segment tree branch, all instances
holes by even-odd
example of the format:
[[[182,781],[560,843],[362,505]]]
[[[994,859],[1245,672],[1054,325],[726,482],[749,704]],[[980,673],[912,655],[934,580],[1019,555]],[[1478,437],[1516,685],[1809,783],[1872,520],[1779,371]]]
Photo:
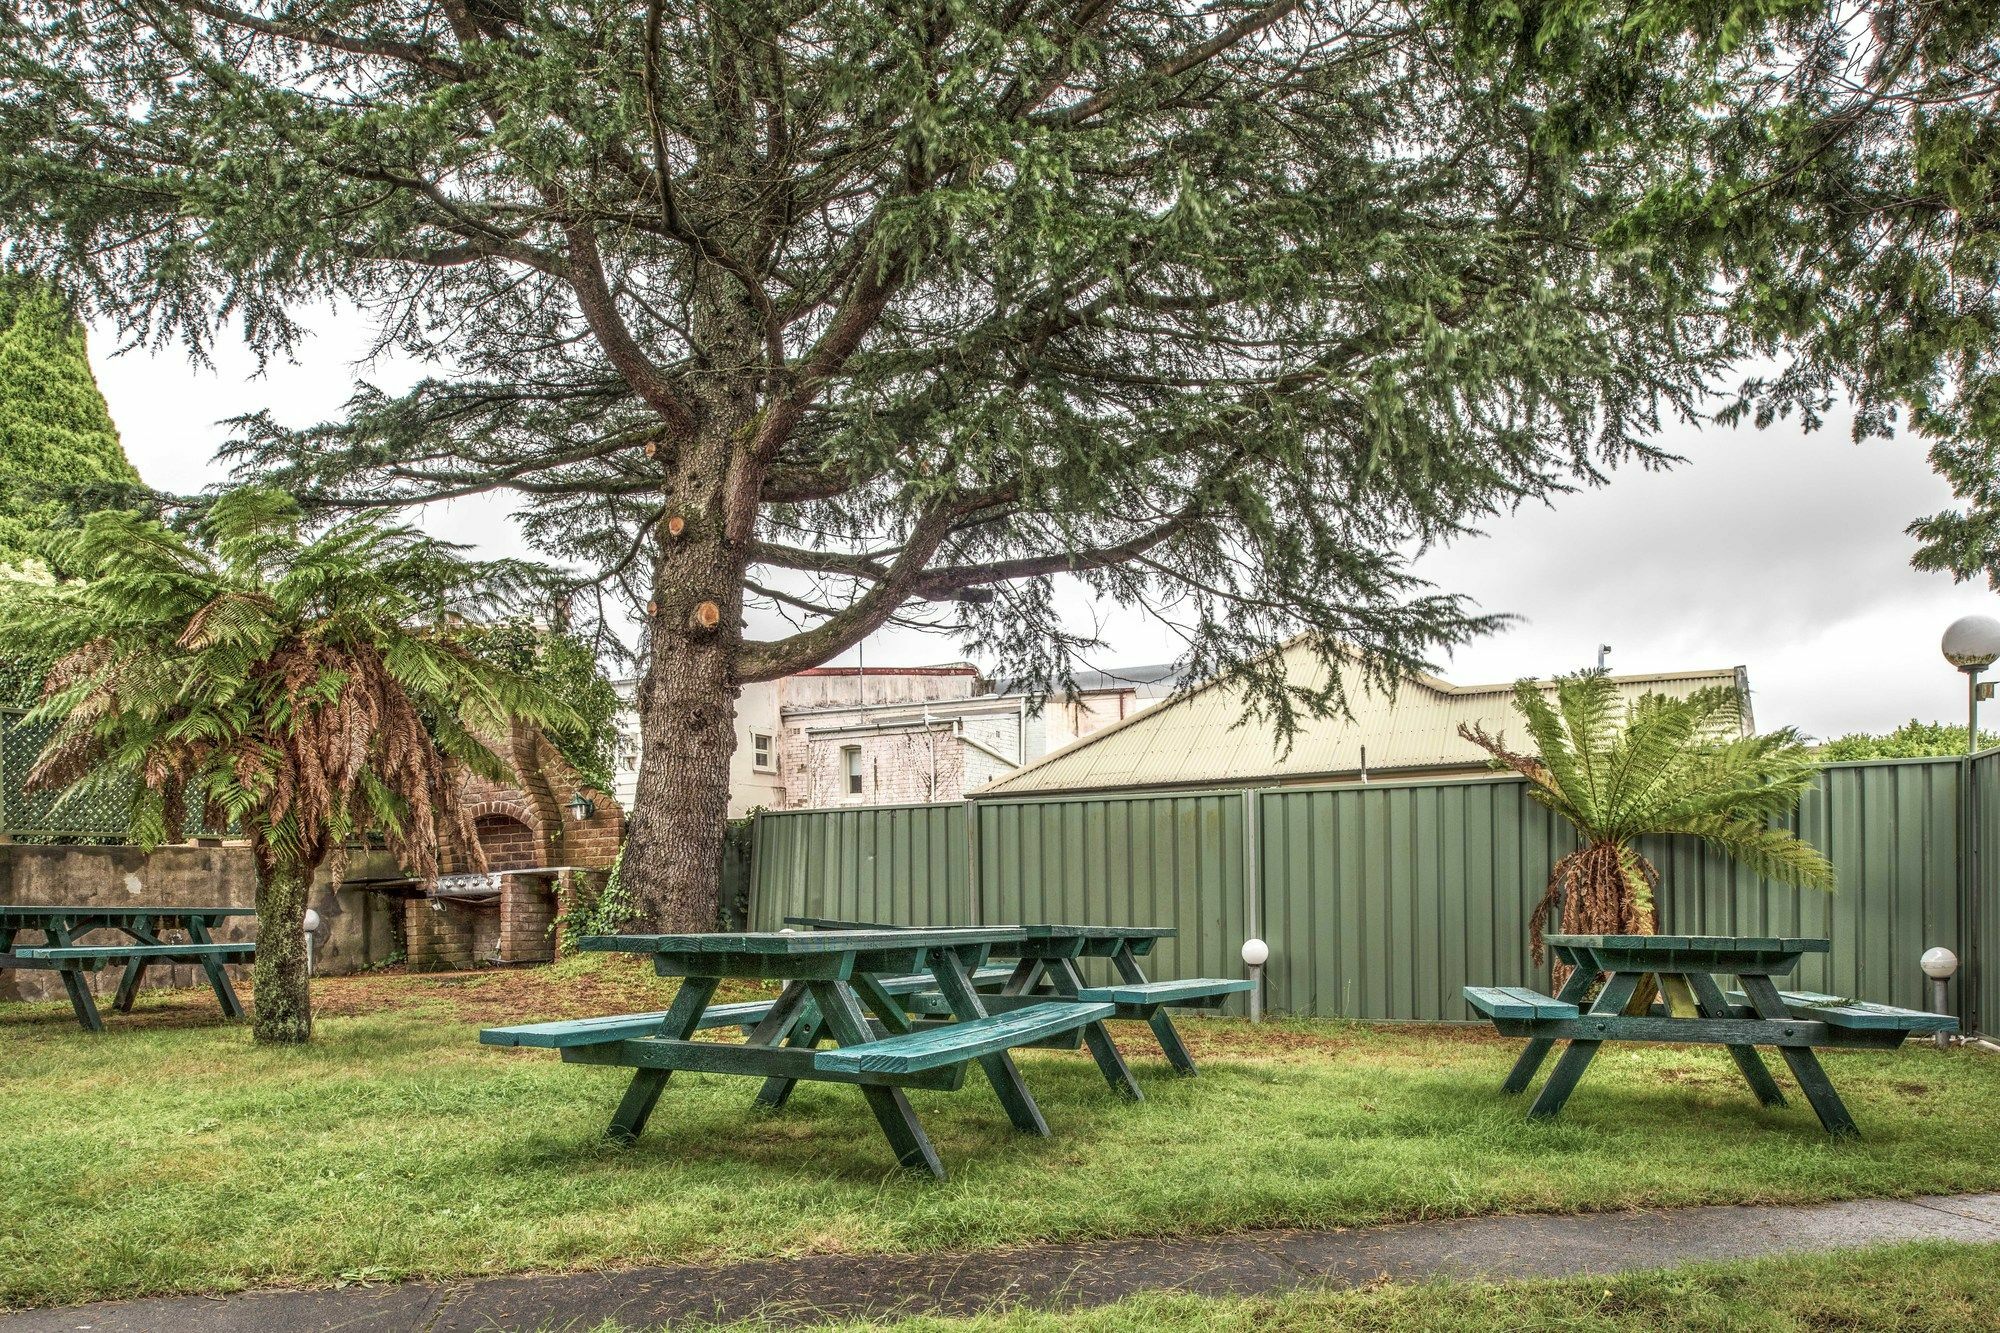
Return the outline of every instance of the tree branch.
[[[414,66],[439,77],[455,81],[464,79],[465,71],[461,65],[419,46],[393,39],[351,37],[324,26],[287,19],[267,19],[209,0],[183,0],[187,8],[233,27],[321,48],[350,54],[394,60]]]
[[[633,337],[619,313],[606,281],[594,231],[588,223],[571,222],[563,226],[570,253],[566,276],[577,295],[580,309],[611,364],[642,399],[665,420],[671,430],[691,436],[697,427],[693,413]]]

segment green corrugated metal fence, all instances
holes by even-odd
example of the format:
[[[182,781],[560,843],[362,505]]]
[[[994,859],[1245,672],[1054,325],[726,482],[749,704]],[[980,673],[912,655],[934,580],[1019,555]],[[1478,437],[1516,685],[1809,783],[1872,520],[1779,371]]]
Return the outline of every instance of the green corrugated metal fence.
[[[1973,870],[1967,892],[1966,913],[1972,920],[1968,935],[1977,940],[1971,952],[1952,943],[1962,960],[1962,971],[1953,990],[1971,1000],[1973,1027],[1988,1034],[2000,1029],[2000,751],[1991,751],[1972,761],[1972,780],[1977,813],[1971,832]]]
[[[770,929],[786,914],[842,915],[914,924],[1062,920],[1173,925],[1181,935],[1157,960],[1158,976],[1239,975],[1242,939],[1260,933],[1272,947],[1264,994],[1270,1011],[1371,1020],[1463,1021],[1462,984],[1544,984],[1547,972],[1528,961],[1527,922],[1554,859],[1575,845],[1567,826],[1530,798],[1519,778],[1498,778],[1200,792],[1156,792],[785,813],[758,817],[752,920]],[[1801,967],[1796,984],[1928,1008],[1918,955],[1942,943],[1968,961],[1953,1004],[2000,1015],[2000,967],[1978,969],[1979,955],[2000,960],[2000,907],[1988,907],[1972,939],[1972,901],[2000,904],[2000,751],[1973,762],[1977,856],[1965,889],[1958,874],[1966,762],[1954,758],[1828,765],[1795,816],[1795,827],[1833,859],[1841,884],[1833,896],[1771,885],[1685,838],[1644,847],[1662,871],[1661,930],[1685,933],[1828,935],[1834,951]]]
[[[1259,858],[1265,937],[1273,952],[1266,975],[1266,1005],[1271,1012],[1383,1020],[1458,1020],[1468,1017],[1459,990],[1465,984],[1537,985],[1547,977],[1527,956],[1527,920],[1555,858],[1574,845],[1559,819],[1528,797],[1519,778],[1453,782],[1266,790],[1259,794]]]
[[[751,929],[777,930],[787,915],[847,917],[912,925],[965,924],[972,922],[964,809],[955,803],[758,814],[753,827]]]
[[[1161,943],[1146,968],[1155,979],[1241,975],[1240,946],[1248,931],[1245,793],[1234,791],[974,802],[981,920],[989,922],[1106,922],[1173,926],[1179,935]]]

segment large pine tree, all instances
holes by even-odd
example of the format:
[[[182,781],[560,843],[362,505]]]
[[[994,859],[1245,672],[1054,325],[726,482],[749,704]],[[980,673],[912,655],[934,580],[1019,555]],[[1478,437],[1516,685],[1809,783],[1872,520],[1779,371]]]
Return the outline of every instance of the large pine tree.
[[[14,564],[44,555],[47,533],[77,525],[82,514],[138,487],[139,477],[127,459],[88,361],[84,329],[62,297],[51,286],[27,276],[0,271],[0,563]]]
[[[1230,674],[1273,713],[1336,704],[1347,644],[1379,675],[1410,666],[1491,623],[1409,576],[1408,552],[1628,463],[1668,462],[1651,437],[1664,416],[1693,416],[1741,354],[1798,338],[1734,301],[1730,258],[1660,205],[1660,194],[1735,158],[1725,132],[1757,120],[1761,18],[1800,7],[1731,0],[1435,4],[1372,0],[334,0],[309,6],[233,0],[24,0],[0,8],[0,210],[22,262],[78,272],[80,290],[133,334],[205,345],[230,320],[266,352],[294,348],[302,312],[333,296],[368,305],[392,345],[435,362],[438,376],[395,395],[363,388],[342,418],[302,432],[254,420],[237,443],[244,465],[320,506],[360,506],[513,489],[542,548],[589,569],[584,585],[649,615],[638,804],[625,872],[654,918],[683,928],[713,921],[736,689],[822,662],[900,615],[957,625],[972,648],[1030,687],[1062,678],[1075,645],[1055,611],[1053,575],[1075,574],[1110,599],[1160,608],[1187,632],[1189,674]],[[1299,630],[1318,631],[1333,687],[1309,698],[1291,692],[1262,650]],[[747,609],[793,616],[796,634],[748,637]]]

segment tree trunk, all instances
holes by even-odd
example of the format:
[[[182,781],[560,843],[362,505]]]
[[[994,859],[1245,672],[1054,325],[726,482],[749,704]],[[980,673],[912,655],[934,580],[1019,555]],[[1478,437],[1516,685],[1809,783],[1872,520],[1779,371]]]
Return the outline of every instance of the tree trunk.
[[[721,497],[728,458],[726,446],[712,453],[707,464],[682,469],[670,494],[668,513],[684,520],[677,534],[661,523],[647,667],[636,694],[642,742],[633,816],[620,876],[644,922],[654,929],[678,932],[716,930],[721,922],[720,865],[730,791],[730,761],[736,742],[734,716],[741,645],[743,558],[724,521]]]
[[[312,1029],[304,925],[308,894],[317,867],[273,859],[264,849],[257,849],[259,878],[256,896],[259,934],[253,974],[254,1037],[259,1043],[302,1043],[310,1040]]]
[[[663,510],[655,529],[656,557],[647,667],[638,689],[641,753],[633,816],[620,875],[644,922],[667,931],[713,931],[721,924],[720,871],[727,816],[739,659],[743,642],[743,584],[758,511],[759,476],[745,449],[758,412],[760,323],[736,279],[708,264],[696,277],[691,316],[693,340],[712,369],[691,383],[697,426],[673,446],[662,486]],[[719,237],[731,245],[745,237]]]

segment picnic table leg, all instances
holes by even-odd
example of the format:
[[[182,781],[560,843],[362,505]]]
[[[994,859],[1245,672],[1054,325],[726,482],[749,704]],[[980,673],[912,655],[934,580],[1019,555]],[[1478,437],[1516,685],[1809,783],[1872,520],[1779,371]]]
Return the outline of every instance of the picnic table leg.
[[[1173,1069],[1182,1076],[1192,1077],[1198,1073],[1197,1068],[1166,1008],[1157,1006],[1148,1016],[1147,1022]],[[1146,984],[1147,977],[1127,944],[1122,944],[1112,958],[1114,967],[1125,982],[1138,985]]]
[[[79,1024],[88,1032],[101,1032],[105,1029],[87,981],[81,971],[76,968],[64,966],[58,970]]]
[[[671,1071],[658,1069],[638,1069],[635,1073],[606,1132],[606,1140],[629,1145],[642,1134]],[[696,1025],[719,983],[716,977],[685,977],[656,1035],[677,1040],[688,1040],[696,1030]]]
[[[103,1032],[103,1024],[86,978],[80,969],[73,966],[58,964],[58,972],[79,1024],[88,1032]],[[76,943],[72,929],[61,920],[52,920],[43,931],[45,942],[51,947],[71,947]]]
[[[799,1022],[782,1044],[787,1047],[811,1049],[827,1038],[827,1024],[816,1012]],[[797,1086],[798,1079],[775,1075],[767,1078],[756,1096],[758,1104],[772,1111],[782,1109]]]
[[[979,1057],[980,1064],[1015,1128],[1022,1132],[1044,1137],[1050,1137],[1049,1128],[1010,1054],[1005,1050]],[[965,1021],[987,1017],[987,1012],[962,962],[952,949],[935,950],[928,963],[956,1019]]]
[[[1568,1043],[1554,1070],[1528,1113],[1531,1119],[1551,1118],[1558,1114],[1596,1054],[1601,1041],[1572,1038]],[[1644,973],[1615,973],[1600,992],[1589,1012],[1596,1014],[1620,1014],[1631,1000]]]
[[[1003,984],[1001,994],[1011,996],[1023,995],[1032,992],[1041,977],[1043,965],[1039,959],[1023,958],[1016,965],[1012,973]]]
[[[812,1048],[822,1039],[824,1026],[807,985],[799,980],[787,983],[771,1011],[754,1027],[745,1044]],[[774,1075],[764,1081],[755,1099],[759,1105],[774,1111],[784,1107],[798,1080]]]
[[[1761,1104],[1767,1106],[1784,1106],[1786,1098],[1754,1046],[1731,1045],[1726,1048]],[[1732,1009],[1714,978],[1706,973],[1692,972],[1683,975],[1683,979],[1692,992],[1698,1012],[1704,1017],[1728,1019],[1733,1016]]]
[[[1518,1094],[1527,1088],[1555,1042],[1553,1038],[1531,1038],[1503,1083],[1503,1094]],[[1579,1004],[1597,974],[1585,968],[1573,968],[1556,998],[1566,1003]]]
[[[118,1013],[130,1013],[135,1001],[137,991],[149,966],[149,960],[142,958],[134,958],[127,963],[116,992],[114,1007]],[[139,944],[161,944],[158,931],[149,921],[149,925],[128,927],[129,932]],[[190,930],[190,939],[195,937]]]
[[[227,1020],[242,1020],[245,1016],[245,1012],[221,962],[211,957],[205,957],[201,965]],[[213,943],[212,938],[205,922],[198,918],[190,917],[187,924],[187,932],[191,941],[199,943]]]
[[[903,1168],[924,1169],[938,1179],[946,1179],[946,1172],[901,1087],[861,1085],[862,1092]],[[864,1044],[872,1038],[860,1006],[844,983],[837,981],[813,981],[810,985],[824,1020],[835,1041],[842,1045]]]
[[[1093,1058],[1112,1089],[1119,1094],[1133,1101],[1144,1101],[1143,1093],[1111,1037],[1106,1024],[1100,1021],[1084,1025],[1082,1034]],[[1047,964],[1047,975],[1057,994],[1074,998],[1082,987],[1083,978],[1074,961],[1068,958],[1058,958]]]
[[[858,998],[868,1011],[874,1014],[888,1033],[897,1035],[911,1033],[916,1026],[901,1004],[887,992],[878,979],[870,975],[858,974],[851,978],[850,983]]]
[[[115,997],[114,1007],[118,1013],[131,1013],[137,990],[142,983],[149,961],[140,957],[129,961],[123,972]]]
[[[1859,1137],[1859,1130],[1811,1048],[1785,1046],[1778,1049],[1827,1133]],[[1770,977],[1762,975],[1740,975],[1739,980],[1748,999],[1760,1018],[1782,1022],[1792,1017]]]

